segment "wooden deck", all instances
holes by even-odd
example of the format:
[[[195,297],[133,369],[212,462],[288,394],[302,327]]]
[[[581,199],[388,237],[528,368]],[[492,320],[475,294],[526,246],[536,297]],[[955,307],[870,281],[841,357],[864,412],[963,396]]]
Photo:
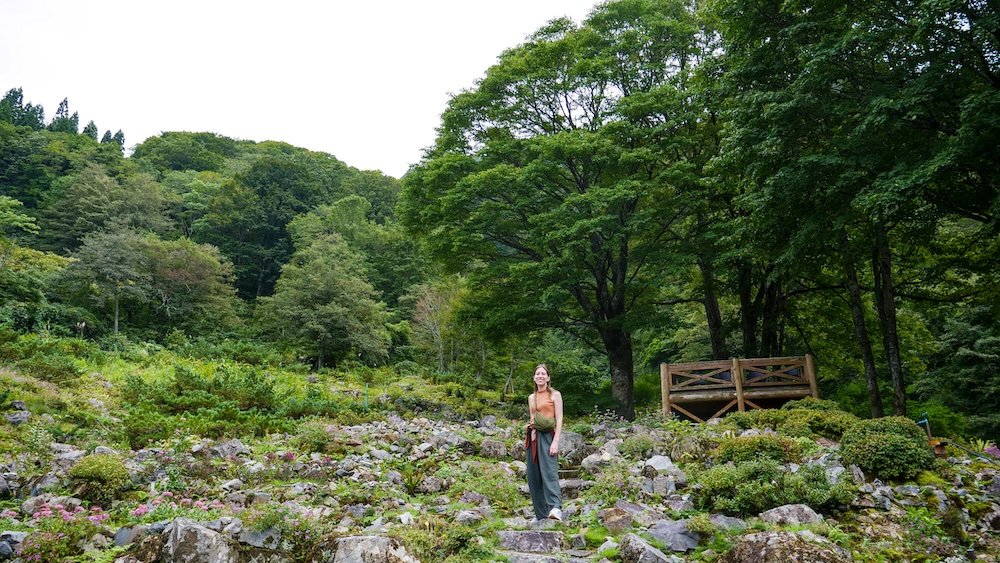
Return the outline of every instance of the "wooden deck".
[[[759,405],[765,401],[779,400],[784,401],[810,396],[818,398],[818,394],[812,355],[797,357],[738,359],[672,364],[661,364],[661,389],[664,414],[677,412],[697,422],[717,417],[733,409],[743,412],[748,408],[763,408]],[[703,416],[696,415],[691,410],[698,410]],[[703,414],[715,411],[710,417]]]

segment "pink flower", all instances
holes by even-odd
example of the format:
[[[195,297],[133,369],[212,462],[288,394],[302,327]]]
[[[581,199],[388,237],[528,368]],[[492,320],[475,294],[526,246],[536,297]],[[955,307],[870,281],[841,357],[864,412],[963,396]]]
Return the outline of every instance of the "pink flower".
[[[131,511],[131,515],[136,517],[145,515],[150,512],[150,508],[144,504],[140,505]]]

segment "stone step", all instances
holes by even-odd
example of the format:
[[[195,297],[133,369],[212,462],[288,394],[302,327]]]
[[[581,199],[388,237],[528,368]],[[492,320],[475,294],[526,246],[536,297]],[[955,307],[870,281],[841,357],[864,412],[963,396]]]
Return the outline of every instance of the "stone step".
[[[544,554],[551,554],[562,550],[564,538],[563,532],[534,530],[523,531],[519,530],[498,531],[499,547],[504,550],[527,553]]]
[[[594,553],[587,551],[583,551],[576,550],[572,551],[559,552],[551,554],[545,554],[529,553],[510,551],[498,551],[497,553],[507,559],[509,563],[586,563],[592,561],[591,557]]]

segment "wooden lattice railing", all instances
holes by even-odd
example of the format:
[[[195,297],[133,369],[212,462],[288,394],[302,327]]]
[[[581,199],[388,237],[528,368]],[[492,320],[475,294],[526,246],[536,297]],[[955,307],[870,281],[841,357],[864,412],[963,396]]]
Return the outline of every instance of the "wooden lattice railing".
[[[770,399],[790,399],[808,396],[818,397],[814,366],[811,355],[796,357],[738,359],[672,364],[661,364],[661,389],[664,414],[670,414],[675,410],[696,421],[705,422],[680,404],[699,403],[720,403],[724,404],[710,418],[718,417],[734,407],[742,413],[747,407],[762,408],[753,400]]]

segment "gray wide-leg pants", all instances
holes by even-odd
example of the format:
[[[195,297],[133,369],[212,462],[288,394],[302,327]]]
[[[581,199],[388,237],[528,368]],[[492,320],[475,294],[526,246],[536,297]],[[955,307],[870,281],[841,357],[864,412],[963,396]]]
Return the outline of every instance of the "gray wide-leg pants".
[[[540,520],[547,518],[552,508],[562,508],[561,495],[558,476],[558,456],[548,455],[554,434],[553,432],[537,432],[537,441],[538,463],[534,461],[529,447],[527,454],[527,477],[530,493],[536,518]]]

